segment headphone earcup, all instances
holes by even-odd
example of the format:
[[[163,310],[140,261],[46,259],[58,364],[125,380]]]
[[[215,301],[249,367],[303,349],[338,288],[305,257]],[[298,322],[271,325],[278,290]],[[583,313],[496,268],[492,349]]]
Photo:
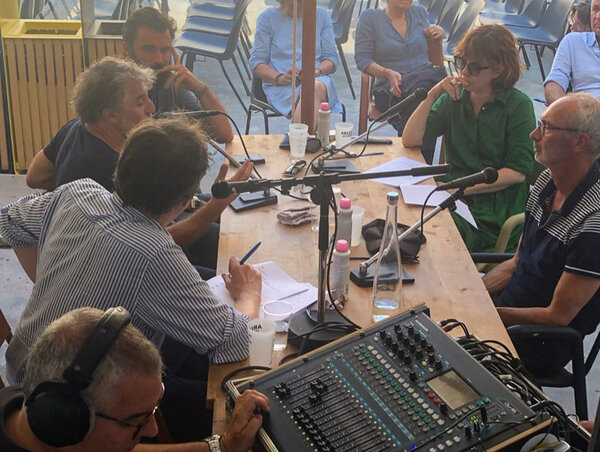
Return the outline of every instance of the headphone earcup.
[[[64,447],[76,444],[82,441],[91,429],[91,414],[87,404],[77,389],[66,383],[47,381],[37,386],[26,402],[28,423],[32,431],[39,440],[53,447]]]

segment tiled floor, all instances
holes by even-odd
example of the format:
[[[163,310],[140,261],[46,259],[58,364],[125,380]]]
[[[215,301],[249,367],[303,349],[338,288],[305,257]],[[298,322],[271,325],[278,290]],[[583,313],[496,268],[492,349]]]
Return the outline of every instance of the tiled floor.
[[[12,251],[0,248],[0,306],[10,323],[14,328],[29,296],[32,285],[20,267]],[[196,75],[207,83],[220,97],[238,126],[243,129],[245,125],[246,115],[227,83],[217,62],[213,60],[203,61],[199,58],[194,69]],[[31,191],[25,185],[24,176],[15,176],[1,175],[0,180],[0,207]],[[349,121],[357,125],[359,100],[353,100],[343,71],[340,66],[334,77],[339,96],[346,106]],[[543,90],[539,71],[534,58],[531,62],[535,65],[523,72],[523,77],[517,86],[533,98],[543,98]],[[600,359],[588,375],[588,393],[590,416],[594,415],[598,401],[600,374]],[[354,88],[358,96],[360,90],[360,75],[355,66],[353,57],[355,18],[354,16],[349,41],[343,46],[353,79]],[[547,389],[548,394],[555,400],[563,405],[567,413],[574,413],[574,405],[571,389]],[[181,26],[185,18],[187,0],[171,0],[170,5],[174,16]],[[249,22],[253,28],[256,18],[266,6],[263,0],[254,0],[248,9]],[[281,118],[270,119],[271,133],[280,134],[286,131],[289,121]],[[254,134],[264,133],[261,114],[255,115],[250,132]],[[392,135],[396,133],[389,125],[376,132],[377,135]],[[544,111],[543,103],[533,102],[537,117]],[[0,375],[4,373],[4,351],[0,348]],[[544,56],[546,70],[549,70],[551,63],[551,51]],[[237,81],[237,74],[231,63],[226,63],[234,80]],[[205,178],[205,191],[209,187],[215,171]],[[222,160],[217,155],[214,160],[217,164]],[[265,0],[269,6],[273,4],[273,0]],[[332,123],[338,119],[332,117]]]

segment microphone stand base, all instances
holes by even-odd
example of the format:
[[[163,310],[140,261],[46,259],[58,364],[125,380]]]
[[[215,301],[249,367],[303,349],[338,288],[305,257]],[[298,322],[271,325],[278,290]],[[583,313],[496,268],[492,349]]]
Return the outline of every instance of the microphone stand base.
[[[310,317],[305,309],[292,316],[289,326],[288,343],[299,349],[304,341],[304,347],[301,351],[305,353],[325,345],[350,333],[350,331],[334,329],[336,327],[322,329],[312,334],[305,340],[305,336],[312,330],[320,326],[317,320],[317,310],[310,310]],[[325,322],[338,322],[342,324],[348,325],[346,321],[335,311],[325,311]]]
[[[374,280],[374,274],[375,266],[373,265],[368,267],[366,273],[361,274],[358,269],[352,270],[350,273],[350,280],[355,284],[360,287],[372,287]],[[402,271],[402,280],[403,284],[410,284],[415,282],[414,276],[412,275],[403,268]]]
[[[240,194],[235,200],[230,203],[231,208],[235,211],[238,212],[260,207],[275,204],[279,201],[276,195],[270,190],[266,193],[262,191],[257,192]]]

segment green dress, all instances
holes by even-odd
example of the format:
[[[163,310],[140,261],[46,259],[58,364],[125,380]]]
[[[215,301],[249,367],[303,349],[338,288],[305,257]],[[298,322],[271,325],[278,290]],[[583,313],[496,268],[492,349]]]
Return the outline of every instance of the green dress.
[[[533,142],[529,135],[537,127],[531,98],[514,87],[496,95],[494,100],[483,105],[477,117],[475,116],[473,106],[468,92],[463,88],[460,99],[453,101],[445,92],[434,104],[427,120],[426,130],[423,141],[432,140],[444,134],[446,163],[452,164],[453,172],[437,180],[445,181],[475,173],[489,166],[497,169],[509,168],[526,175],[526,181],[508,187],[497,192],[471,195],[464,198],[478,225],[477,230],[457,214],[452,213],[453,218],[470,252],[487,252],[492,251],[501,227],[505,220],[514,214],[523,212],[529,189],[527,180],[533,170],[534,160]],[[517,228],[511,236],[508,246],[508,251],[515,251],[523,228]]]

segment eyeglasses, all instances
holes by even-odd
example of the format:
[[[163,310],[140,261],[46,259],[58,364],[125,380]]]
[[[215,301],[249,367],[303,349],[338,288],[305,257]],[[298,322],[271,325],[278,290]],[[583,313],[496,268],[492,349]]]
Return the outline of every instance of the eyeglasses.
[[[143,428],[145,427],[155,414],[162,400],[164,393],[165,388],[163,383],[161,383],[161,393],[158,401],[154,408],[147,415],[140,423],[136,423],[125,419],[120,419],[110,416],[98,411],[94,413],[97,417],[113,421],[127,427],[135,427],[136,429],[132,439],[135,440],[138,436]]]
[[[482,70],[489,69],[489,66],[482,66],[475,62],[468,62],[459,56],[455,56],[454,59],[455,66],[461,71],[466,67],[470,75],[475,76],[479,75]]]
[[[541,135],[545,135],[546,130],[559,130],[571,132],[580,132],[580,130],[573,128],[569,128],[557,127],[550,124],[542,120],[538,120],[537,125],[538,128],[540,129]]]
[[[286,177],[291,177],[295,176],[303,169],[304,169],[307,164],[308,163],[304,160],[299,160],[295,162],[283,172],[283,176]]]

